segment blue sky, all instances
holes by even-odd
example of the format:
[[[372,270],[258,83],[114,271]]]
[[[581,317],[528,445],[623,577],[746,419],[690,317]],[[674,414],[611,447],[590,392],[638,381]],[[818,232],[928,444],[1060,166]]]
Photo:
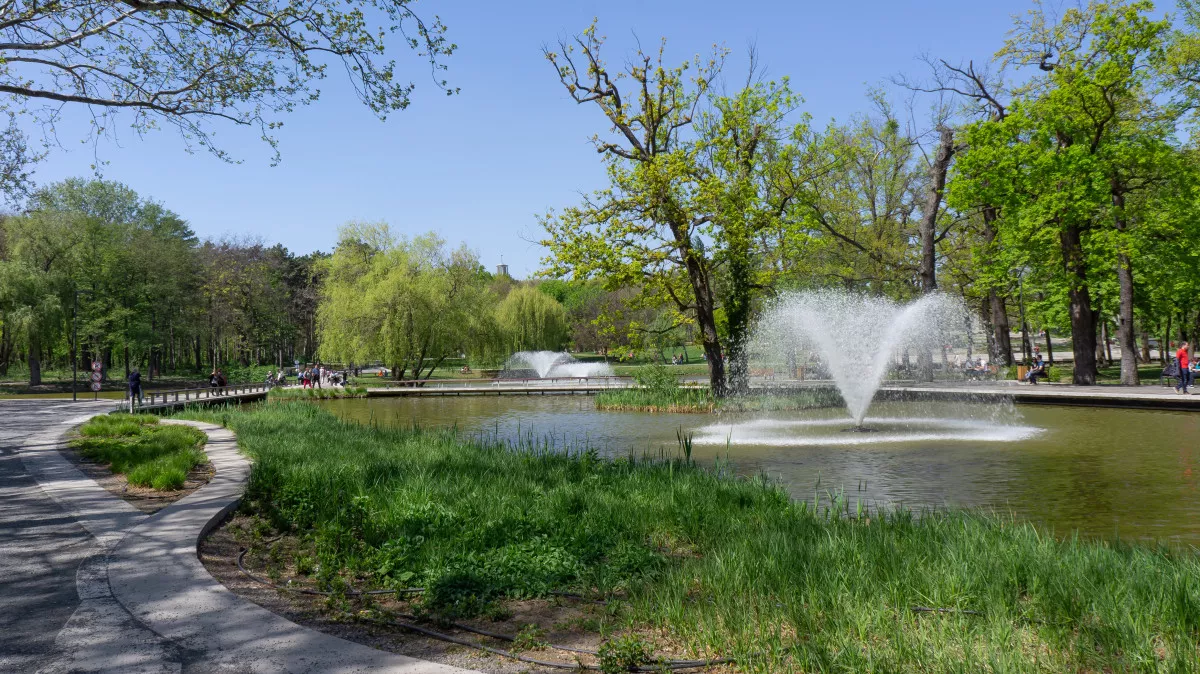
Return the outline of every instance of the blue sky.
[[[453,245],[464,240],[490,269],[503,257],[517,277],[530,275],[540,267],[536,214],[577,201],[579,192],[602,187],[604,175],[588,137],[607,128],[597,109],[570,102],[541,51],[542,45],[579,31],[597,16],[610,61],[622,60],[638,37],[649,48],[665,35],[673,62],[722,44],[734,51],[725,71],[734,83],[744,77],[746,45],[754,42],[770,77],[790,76],[816,126],[867,110],[866,91],[898,73],[924,74],[916,57],[925,52],[952,60],[986,60],[1000,45],[1014,15],[1030,8],[1028,0],[859,0],[855,2],[674,0],[549,1],[521,2],[422,0],[415,7],[423,15],[440,14],[458,48],[445,75],[462,93],[448,98],[435,88],[421,60],[399,53],[417,87],[411,107],[380,122],[356,100],[339,71],[322,83],[322,100],[287,117],[280,135],[283,163],[271,168],[269,149],[250,132],[226,126],[214,127],[224,147],[245,161],[231,166],[205,154],[185,154],[183,141],[170,130],[142,137],[118,129],[119,142],[100,145],[103,177],[123,182],[181,214],[201,237],[248,236],[281,243],[298,252],[332,248],[339,224],[351,219],[387,220],[398,233],[414,234],[434,230]],[[62,145],[36,170],[39,184],[93,172],[94,152],[80,142],[85,126],[84,112],[76,110],[59,126]]]

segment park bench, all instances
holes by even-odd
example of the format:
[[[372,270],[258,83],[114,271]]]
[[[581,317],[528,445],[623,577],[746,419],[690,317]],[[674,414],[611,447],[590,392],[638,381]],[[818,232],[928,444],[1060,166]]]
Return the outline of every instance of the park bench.
[[[1175,361],[1164,367],[1160,375],[1160,385],[1165,387],[1170,386],[1174,387],[1178,385],[1179,376],[1178,363]]]

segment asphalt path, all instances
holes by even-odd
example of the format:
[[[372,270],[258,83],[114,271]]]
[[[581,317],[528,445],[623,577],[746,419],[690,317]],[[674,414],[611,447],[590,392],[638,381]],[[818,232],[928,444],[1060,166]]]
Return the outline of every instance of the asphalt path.
[[[28,471],[19,453],[21,446],[54,443],[66,428],[64,423],[81,415],[111,409],[111,401],[97,403],[41,400],[0,400],[0,672],[34,671],[54,656],[56,636],[81,604],[76,582],[77,570],[83,560],[96,551],[97,545],[92,535],[43,490]]]

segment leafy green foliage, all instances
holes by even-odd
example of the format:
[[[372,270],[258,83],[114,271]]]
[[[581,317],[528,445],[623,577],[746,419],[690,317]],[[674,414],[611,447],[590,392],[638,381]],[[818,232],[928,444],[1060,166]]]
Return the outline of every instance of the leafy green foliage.
[[[496,308],[496,318],[510,352],[529,350],[561,350],[565,345],[569,336],[567,313],[562,304],[549,295],[532,286],[520,286],[511,290]]]
[[[227,5],[179,2],[167,3],[24,5],[8,13],[0,29],[6,56],[0,68],[0,82],[15,101],[6,101],[5,108],[28,111],[52,135],[64,105],[83,105],[91,112],[93,138],[103,137],[111,128],[128,124],[140,134],[165,125],[176,127],[189,147],[197,145],[226,160],[232,159],[212,141],[209,125],[217,121],[252,127],[275,149],[274,131],[281,123],[278,116],[318,100],[321,91],[315,86],[335,63],[345,70],[360,101],[380,117],[408,106],[414,85],[405,81],[392,57],[397,47],[416,50],[435,72],[446,67],[441,61],[455,50],[439,20],[424,21],[411,9],[411,0],[250,0]]]
[[[338,246],[324,266],[326,277],[317,314],[322,357],[328,361],[359,362],[381,360],[395,370],[395,377],[428,378],[440,362],[463,352],[487,360],[500,348],[500,330],[494,318],[494,299],[476,255],[464,247],[448,252],[443,241],[431,233],[411,240],[395,238],[386,224],[351,223],[342,228]]]
[[[598,650],[601,671],[605,674],[620,674],[624,672],[637,671],[638,667],[650,662],[652,650],[649,644],[642,638],[636,635],[626,634],[606,640]]]

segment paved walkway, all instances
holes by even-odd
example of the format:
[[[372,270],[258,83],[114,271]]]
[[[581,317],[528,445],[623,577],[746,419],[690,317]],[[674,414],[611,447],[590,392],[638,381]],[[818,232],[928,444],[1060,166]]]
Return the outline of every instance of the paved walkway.
[[[199,538],[238,503],[249,465],[239,453],[232,433],[214,426],[203,426],[210,435],[208,450],[217,475],[208,485],[152,516],[145,515],[107,492],[76,469],[58,451],[66,430],[90,416],[107,411],[112,404],[45,401],[0,401],[0,574],[0,672],[156,672],[397,672],[405,674],[463,674],[465,670],[379,651],[304,628],[233,595],[208,574],[195,554]]]
[[[18,452],[35,452],[54,444],[72,418],[90,414],[89,410],[111,408],[111,402],[89,403],[22,400],[0,402],[0,521],[0,672],[34,671],[57,652],[56,637],[82,603],[76,588],[76,573],[83,561],[101,549],[94,537],[41,488]]]
[[[1008,398],[1018,403],[1154,409],[1190,410],[1200,411],[1200,388],[1195,395],[1181,395],[1172,388],[1154,385],[1138,386],[1117,386],[1113,385],[1079,386],[1068,384],[1020,384],[1016,382],[975,382],[956,384],[937,383],[900,386],[882,386],[876,399],[888,397],[918,397],[948,399],[961,399],[965,396],[976,398]]]

